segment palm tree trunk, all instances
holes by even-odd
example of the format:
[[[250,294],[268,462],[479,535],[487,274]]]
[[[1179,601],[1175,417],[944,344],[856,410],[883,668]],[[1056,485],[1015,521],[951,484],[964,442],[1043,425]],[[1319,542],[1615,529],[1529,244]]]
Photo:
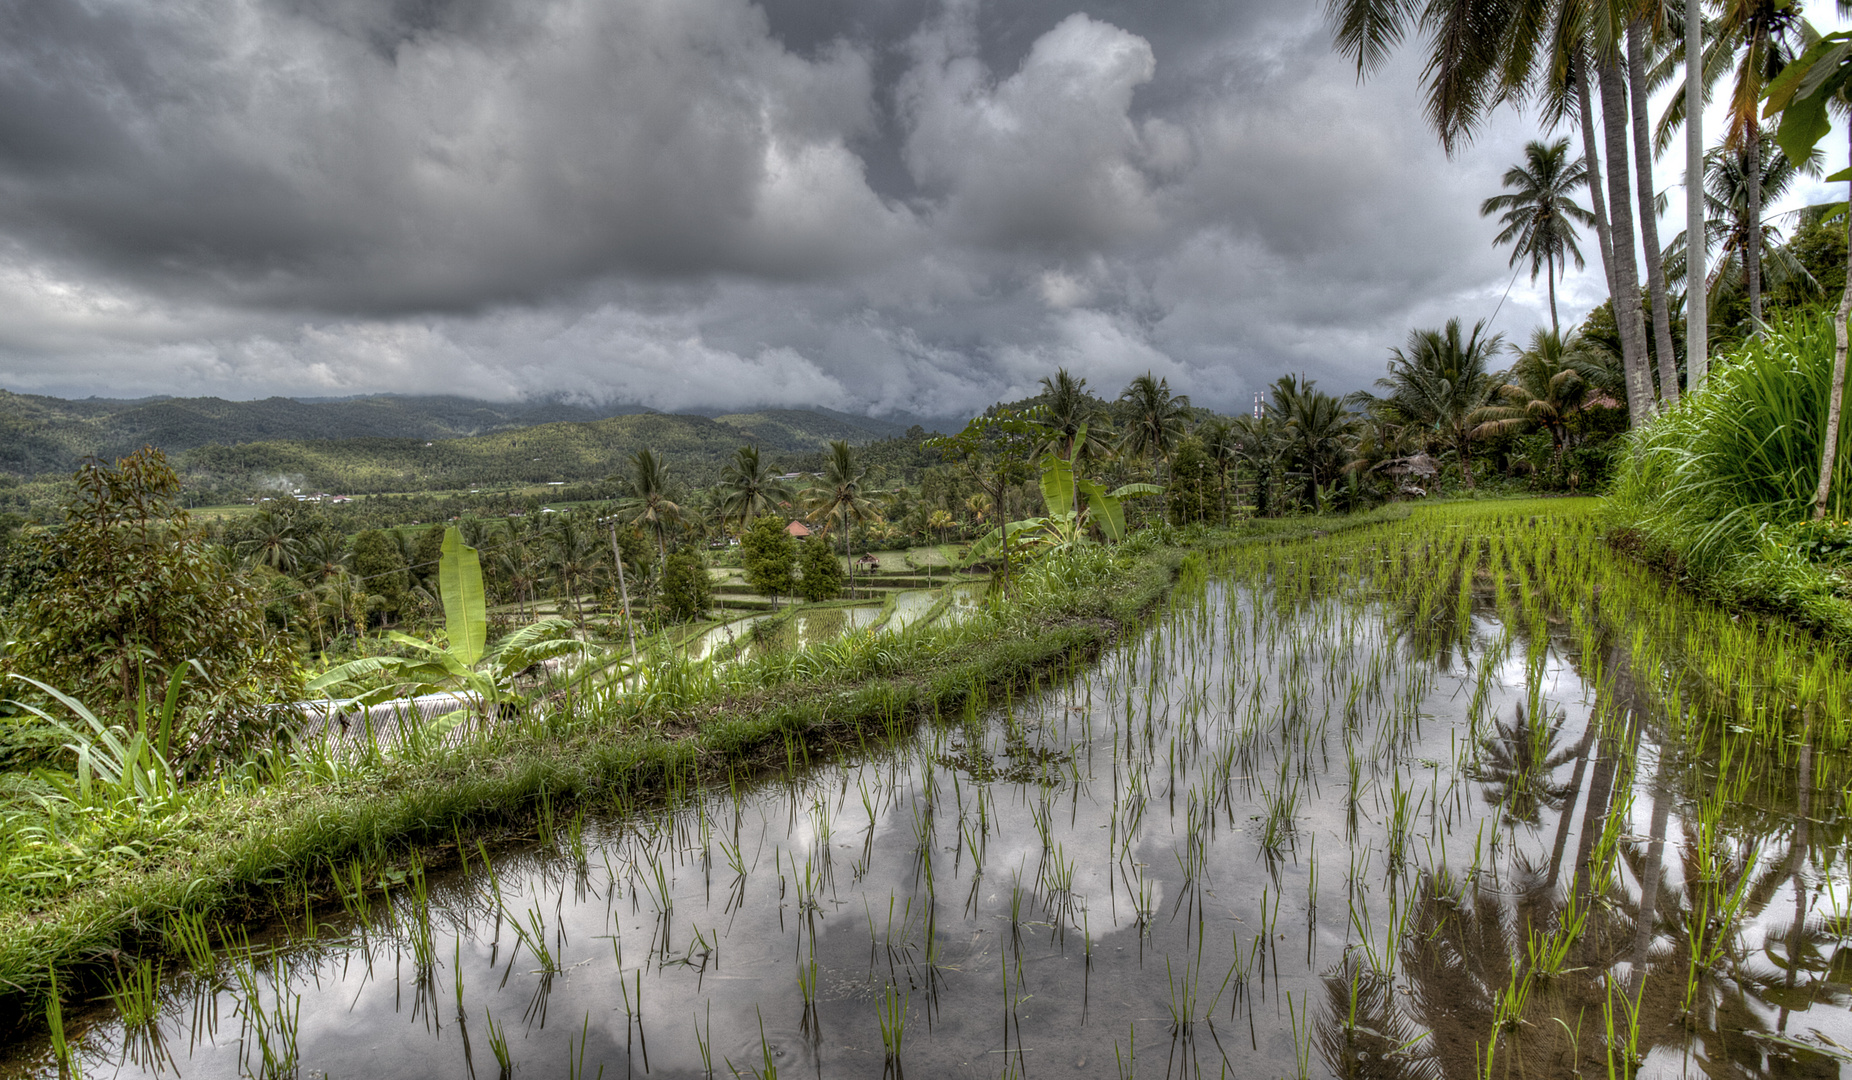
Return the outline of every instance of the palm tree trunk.
[[[852,552],[852,538],[849,525],[848,508],[846,504],[842,508],[845,542],[845,559],[848,565],[848,594],[850,599],[854,599],[854,564]]]
[[[1593,109],[1587,73],[1587,52],[1582,48],[1573,59],[1575,88],[1577,96],[1583,139],[1587,181],[1589,187],[1591,212],[1594,217],[1603,272],[1611,295],[1616,292],[1613,286],[1613,250],[1610,221],[1607,213]]]
[[[1702,89],[1702,21],[1701,0],[1685,0],[1686,78],[1685,94],[1687,135],[1685,184],[1687,203],[1687,254],[1686,295],[1687,388],[1695,389],[1702,385],[1708,370],[1707,343],[1708,331],[1705,206],[1703,186]]]
[[[1649,298],[1652,306],[1653,343],[1658,367],[1660,400],[1667,405],[1677,402],[1679,394],[1677,371],[1658,233],[1654,190],[1643,37],[1648,31],[1644,20],[1636,18],[1628,23],[1626,44],[1633,127],[1636,186],[1639,205],[1641,234],[1647,272]]]
[[[1553,334],[1560,336],[1560,326],[1558,318],[1556,295],[1556,275],[1553,252],[1546,252],[1546,268],[1548,293]]]
[[[1759,120],[1749,125],[1745,141],[1748,227],[1745,243],[1745,269],[1752,324],[1751,333],[1757,335],[1763,317],[1761,264],[1762,258],[1761,228],[1762,194],[1762,173]]]
[[[1825,519],[1838,452],[1838,438],[1841,425],[1848,359],[1848,319],[1852,314],[1852,246],[1849,245],[1847,282],[1835,318],[1835,355],[1823,447],[1822,461],[1813,514],[1814,521]],[[1848,215],[1847,234],[1852,241],[1852,215]]]
[[[1653,416],[1654,395],[1648,362],[1637,269],[1634,254],[1635,233],[1627,188],[1629,100],[1618,57],[1611,53],[1597,61],[1608,162],[1609,209],[1612,227],[1612,301],[1622,346],[1623,367],[1626,379],[1630,426],[1638,428]]]

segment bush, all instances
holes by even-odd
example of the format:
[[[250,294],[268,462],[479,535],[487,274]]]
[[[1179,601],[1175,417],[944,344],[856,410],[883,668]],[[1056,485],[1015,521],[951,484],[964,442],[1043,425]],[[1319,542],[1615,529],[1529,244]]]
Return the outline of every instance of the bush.
[[[742,559],[749,584],[760,593],[773,599],[793,592],[796,557],[795,542],[785,530],[784,522],[776,516],[759,516],[741,537]]]
[[[661,603],[668,618],[675,622],[688,622],[702,617],[712,605],[710,577],[704,560],[698,552],[685,549],[671,554],[664,564],[661,593]]]
[[[267,705],[297,697],[301,681],[289,650],[266,623],[264,595],[223,560],[176,505],[180,482],[159,450],[145,449],[113,464],[89,461],[76,474],[77,495],[66,505],[64,529],[40,539],[41,575],[30,580],[9,614],[20,630],[6,667],[69,693],[104,717],[130,719],[144,684],[157,697],[173,669],[197,661],[185,683],[176,743],[197,756],[236,751],[268,732]]]
[[[801,574],[795,586],[797,594],[807,601],[833,600],[843,594],[844,574],[841,562],[823,538],[813,535],[800,546],[798,561]]]

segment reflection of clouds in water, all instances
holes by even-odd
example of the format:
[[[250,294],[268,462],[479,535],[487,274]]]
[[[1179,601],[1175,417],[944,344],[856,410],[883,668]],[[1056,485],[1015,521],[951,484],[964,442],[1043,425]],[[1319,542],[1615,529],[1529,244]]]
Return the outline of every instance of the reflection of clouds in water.
[[[1001,972],[1023,980],[1022,1040],[1097,1063],[1109,1059],[1125,1025],[1168,997],[1165,959],[1203,955],[1203,982],[1218,984],[1272,917],[1266,995],[1324,993],[1320,976],[1358,942],[1348,905],[1379,943],[1417,872],[1447,859],[1458,881],[1496,811],[1481,800],[1466,712],[1484,679],[1479,735],[1527,699],[1524,647],[1489,657],[1482,637],[1470,662],[1445,673],[1402,656],[1380,609],[1336,603],[1299,610],[1275,635],[1252,636],[1249,598],[1212,587],[1204,617],[1185,605],[1153,634],[1132,639],[1079,677],[967,723],[924,724],[915,738],[785,780],[713,797],[652,822],[596,833],[584,882],[558,859],[497,855],[505,912],[497,919],[482,869],[439,881],[440,903],[469,917],[440,920],[436,988],[422,1005],[403,936],[375,925],[367,958],[338,949],[298,961],[305,1066],[337,1074],[422,1075],[462,1068],[452,1025],[458,928],[468,1014],[506,1025],[517,1064],[538,1070],[589,1029],[593,1054],[616,1071],[636,1034],[623,1009],[640,970],[652,1071],[694,1070],[711,1007],[714,1057],[758,1064],[760,1022],[781,1063],[828,1076],[865,1076],[880,992],[895,979],[917,1011],[932,1001],[933,1024],[909,1023],[908,1066],[933,1076],[1000,1049]],[[1595,695],[1554,650],[1538,666],[1544,698],[1567,715],[1561,742],[1580,745]],[[1536,826],[1502,833],[1490,865],[1510,887],[1518,862],[1548,866],[1564,819],[1546,806]],[[1279,788],[1283,754],[1300,786],[1285,847],[1269,862],[1258,848],[1266,792]],[[566,971],[544,983],[511,926],[534,913]],[[1397,778],[1410,799],[1408,865],[1392,878],[1386,856]],[[1258,1072],[1291,1069],[1291,1037],[1262,1009]],[[224,1026],[218,1042],[183,1062],[188,1076],[237,1075]],[[1187,883],[1178,864],[1193,820],[1206,820],[1201,875]],[[813,956],[823,984],[807,1017],[794,975]],[[989,823],[980,879],[969,847],[981,796]],[[1057,859],[1073,866],[1071,897],[1056,894],[1043,870]],[[651,894],[654,862],[671,885],[673,912],[663,918]],[[737,845],[749,873],[736,889],[723,847]],[[1633,799],[1629,834],[1645,832],[1651,799]],[[930,813],[929,876],[921,859],[918,815]],[[1564,812],[1575,825],[1591,785],[1586,778]],[[1351,841],[1348,768],[1357,766],[1355,841]],[[1141,873],[1152,910],[1147,929],[1137,925]],[[812,911],[800,882],[807,859],[817,879]],[[1013,886],[1024,898],[1016,939],[1009,928]],[[1319,883],[1317,927],[1307,918],[1314,864]],[[1650,739],[1642,739],[1641,775],[1658,769]],[[1783,884],[1767,909],[1775,919],[1794,894]],[[221,1017],[235,1017],[236,994],[220,993]],[[1098,1022],[1074,1024],[1083,994]],[[480,1026],[471,1026],[478,1066],[487,1056]],[[1743,943],[1765,944],[1761,923],[1750,923]],[[1023,767],[1049,781],[1003,778]],[[1142,818],[1131,808],[1131,789],[1144,792]],[[939,966],[925,965],[929,926]]]

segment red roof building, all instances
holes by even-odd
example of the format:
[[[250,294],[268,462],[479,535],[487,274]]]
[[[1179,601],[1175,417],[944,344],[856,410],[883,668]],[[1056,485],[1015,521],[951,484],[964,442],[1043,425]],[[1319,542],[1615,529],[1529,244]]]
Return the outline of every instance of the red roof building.
[[[811,530],[800,521],[793,520],[787,525],[786,532],[794,538],[802,539],[811,535]]]

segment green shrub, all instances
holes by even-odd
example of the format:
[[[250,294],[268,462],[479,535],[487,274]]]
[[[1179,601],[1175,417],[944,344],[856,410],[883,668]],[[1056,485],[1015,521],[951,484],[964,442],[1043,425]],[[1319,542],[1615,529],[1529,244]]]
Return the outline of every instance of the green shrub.
[[[795,542],[785,530],[785,524],[780,517],[766,515],[756,518],[741,538],[742,558],[749,584],[760,593],[773,599],[793,592],[796,557]]]
[[[710,579],[704,559],[695,551],[684,549],[671,554],[664,564],[661,598],[665,613],[674,622],[686,622],[702,617],[712,607]]]
[[[799,547],[798,564],[800,575],[795,586],[796,593],[808,602],[835,599],[843,593],[844,575],[842,563],[824,538],[812,535]]]

